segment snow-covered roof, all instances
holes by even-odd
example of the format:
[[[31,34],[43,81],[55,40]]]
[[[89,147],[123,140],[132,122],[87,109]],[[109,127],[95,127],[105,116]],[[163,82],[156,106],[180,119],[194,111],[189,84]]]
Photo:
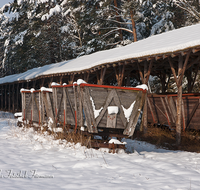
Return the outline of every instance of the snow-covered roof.
[[[136,59],[149,56],[161,55],[162,54],[171,53],[195,47],[200,47],[200,23],[195,25],[189,26],[178,29],[153,36],[128,45],[123,47],[120,47],[108,50],[101,51],[88,55],[83,56],[75,59],[54,64],[47,65],[39,68],[35,68],[27,71],[23,73],[4,77],[0,79],[0,84],[4,83],[8,83],[16,81],[29,80],[42,76],[47,75],[60,73],[75,72],[90,69],[99,65],[118,62],[123,61],[130,59]]]

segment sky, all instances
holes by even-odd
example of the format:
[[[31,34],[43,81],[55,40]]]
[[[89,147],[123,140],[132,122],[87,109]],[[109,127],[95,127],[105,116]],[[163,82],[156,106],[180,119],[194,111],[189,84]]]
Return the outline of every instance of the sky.
[[[4,6],[3,5],[7,4],[8,3],[14,1],[12,0],[0,0],[0,8]]]

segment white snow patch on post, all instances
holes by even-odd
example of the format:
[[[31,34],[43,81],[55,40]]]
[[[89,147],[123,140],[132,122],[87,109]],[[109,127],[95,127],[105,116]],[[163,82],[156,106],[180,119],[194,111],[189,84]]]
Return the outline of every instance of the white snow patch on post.
[[[119,110],[118,106],[108,106],[107,109],[108,109],[108,113],[109,115],[112,114],[118,114]]]
[[[130,106],[128,109],[124,108],[122,104],[122,106],[124,113],[125,116],[128,122],[129,122],[130,117],[134,106],[136,101],[134,101]]]
[[[42,93],[44,91],[48,92],[52,92],[52,88],[41,87],[40,91],[41,89]]]
[[[82,79],[78,79],[77,81],[77,85],[79,85],[83,83],[88,84]]]
[[[31,91],[32,94],[35,90],[34,88],[31,88],[30,92]]]
[[[146,84],[141,84],[143,85],[139,85],[134,88],[140,88],[144,90],[148,90],[148,88]]]
[[[53,82],[52,81],[51,86],[59,86],[61,85],[55,82]]]
[[[102,110],[104,108],[102,107],[98,110],[95,109],[95,105],[93,100],[91,96],[90,95],[90,100],[91,100],[94,114],[94,117],[97,118]]]

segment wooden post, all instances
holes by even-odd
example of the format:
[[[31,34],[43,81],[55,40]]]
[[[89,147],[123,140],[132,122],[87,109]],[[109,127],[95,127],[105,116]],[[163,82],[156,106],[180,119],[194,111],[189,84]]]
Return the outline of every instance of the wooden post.
[[[11,94],[10,87],[11,85],[9,83],[8,87],[9,86],[8,90],[9,94],[9,101],[8,104],[9,102],[8,107],[8,111],[11,111]]]
[[[63,112],[64,116],[64,120],[63,125],[65,126],[67,123],[67,99],[65,87],[63,87],[63,98],[64,110],[64,114]]]
[[[76,92],[76,88],[74,85],[73,89],[74,91],[74,95],[75,109],[75,131],[74,131],[76,134],[77,126],[77,97]]]
[[[175,79],[177,86],[178,90],[177,95],[177,105],[176,122],[176,142],[177,146],[180,145],[181,141],[181,131],[182,125],[181,127],[182,115],[182,80],[185,72],[188,67],[187,66],[191,51],[191,50],[187,53],[183,66],[183,56],[181,54],[179,55],[178,70],[178,78],[176,75],[175,69],[172,62],[171,58],[168,58],[169,64],[170,62],[171,69]]]
[[[57,92],[57,88],[52,88],[53,92],[53,100],[54,98],[53,105],[54,103],[53,107],[55,112],[55,121],[57,125],[58,111],[58,101]]]
[[[79,126],[82,127],[83,127],[83,109],[82,98],[82,94],[84,94],[80,91],[84,89],[79,88],[81,87],[79,86],[77,87],[79,102]]]
[[[40,88],[44,86],[45,78],[43,78],[41,79]]]
[[[31,124],[33,122],[33,118],[34,110],[34,93],[32,91],[31,96],[31,100],[32,98],[31,103]]]
[[[160,78],[162,86],[162,93],[165,93],[166,89],[166,80],[165,82],[166,77],[166,73],[161,73],[160,76]]]
[[[60,82],[59,82],[61,86],[62,84],[63,76],[60,76]]]
[[[146,60],[144,63],[144,72],[143,74],[140,66],[138,62],[137,64],[140,76],[142,83],[147,85],[148,83],[148,82],[150,75],[153,64],[153,60],[151,60],[148,68],[148,63]],[[148,123],[147,119],[148,117],[147,113],[148,109],[147,111],[148,107],[146,106],[148,106],[147,101],[147,94],[146,92],[145,99],[143,109],[143,113],[141,126],[140,130],[143,131],[144,131],[144,134],[147,130],[147,127]]]
[[[5,94],[4,92],[5,101],[5,105],[4,110],[7,111],[7,98],[8,100],[7,95],[7,85],[5,85],[5,90],[4,88]]]
[[[26,120],[25,119],[25,101],[24,94],[26,93],[21,93],[22,105],[22,121]]]
[[[114,67],[116,78],[118,85],[118,86],[122,86],[124,77],[125,66],[124,62],[122,66],[121,64],[119,67],[119,71],[117,71],[116,67]]]
[[[69,82],[67,83],[72,84],[73,84],[74,80],[74,74],[73,72],[70,76]]]
[[[177,145],[180,145],[181,141],[181,122],[182,118],[181,120],[182,112],[182,80],[180,83],[180,78],[179,78],[177,86],[178,88],[177,103],[177,113],[176,128],[176,141]],[[179,55],[178,71],[178,75],[179,77],[181,73],[183,68],[183,59],[182,55]]]
[[[19,94],[20,96],[19,87],[19,83],[17,83],[16,96],[17,101],[16,103],[16,107],[17,111],[21,110],[19,108],[19,101],[21,103],[20,98]]]
[[[14,83],[13,82],[12,95],[12,112],[14,112],[15,108],[15,95],[17,97],[17,94],[15,93],[16,91],[14,87]],[[16,97],[16,101],[18,101],[18,99]]]
[[[3,106],[3,102],[4,98],[3,93],[4,95],[3,88],[3,84],[1,87],[1,95],[2,93],[1,100],[1,109],[2,111],[4,107]]]
[[[84,81],[88,83],[89,79],[89,75],[90,75],[89,71],[87,72],[85,72],[84,75]]]
[[[148,123],[147,118],[147,107],[148,109],[147,104],[147,94],[146,92],[145,98],[143,112],[143,124],[142,128],[145,134],[147,131],[147,127]],[[145,61],[144,66],[144,79],[143,83],[146,84],[148,83],[147,78],[147,72],[148,74],[147,65],[147,61]]]
[[[191,70],[189,70],[186,72],[186,76],[188,81],[188,93],[191,93],[192,91],[192,87],[191,89],[192,85],[192,74]]]
[[[177,113],[176,128],[176,141],[177,145],[180,145],[181,139],[181,116],[182,112],[181,114],[182,108],[182,86],[181,84],[178,88],[177,104]]]

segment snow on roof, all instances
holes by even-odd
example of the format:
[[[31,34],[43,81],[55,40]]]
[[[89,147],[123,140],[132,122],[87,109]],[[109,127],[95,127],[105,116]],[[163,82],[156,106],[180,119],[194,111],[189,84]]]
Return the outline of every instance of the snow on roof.
[[[37,77],[45,75],[61,73],[72,72],[84,70],[89,69],[96,66],[104,64],[117,62],[129,59],[138,58],[149,56],[156,55],[178,51],[193,47],[200,46],[200,34],[199,36],[200,28],[200,23],[195,25],[189,26],[178,29],[153,36],[133,43],[123,47],[114,48],[109,50],[100,51],[92,54],[83,56],[75,59],[54,64],[47,65],[42,67],[32,69],[20,74],[8,76],[0,79],[0,84],[7,83],[24,80],[30,80]]]

